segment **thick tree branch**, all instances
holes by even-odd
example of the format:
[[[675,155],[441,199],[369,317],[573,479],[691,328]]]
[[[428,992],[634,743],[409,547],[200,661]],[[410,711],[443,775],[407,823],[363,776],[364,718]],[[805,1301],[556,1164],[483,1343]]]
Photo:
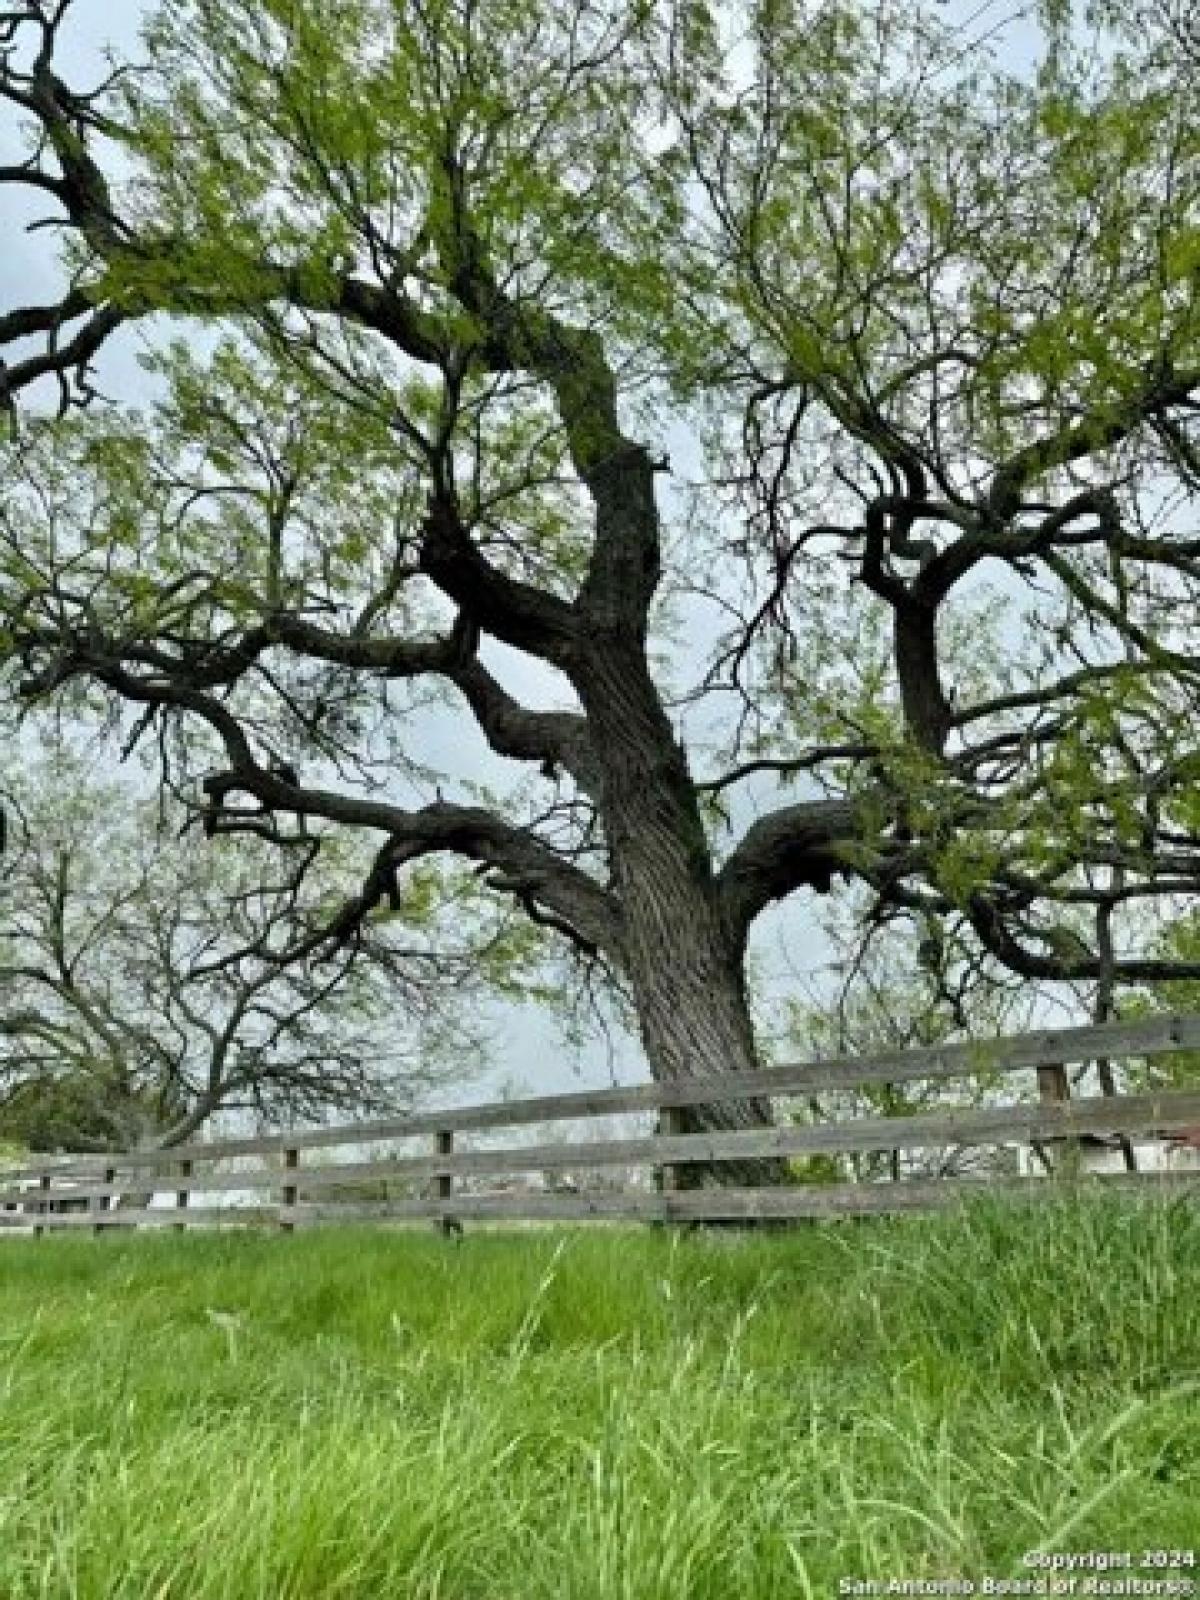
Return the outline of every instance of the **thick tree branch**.
[[[584,791],[594,795],[600,779],[584,716],[574,712],[534,712],[515,701],[477,659],[472,659],[446,674],[463,695],[494,752],[511,758],[542,763],[548,777],[561,765]]]
[[[453,149],[446,150],[438,180],[441,220],[435,232],[438,252],[454,293],[487,331],[476,358],[494,371],[529,371],[547,383],[554,394],[576,472],[587,487],[595,507],[595,536],[588,570],[579,598],[579,608],[593,631],[611,637],[643,638],[650,603],[661,575],[659,524],[653,482],[656,465],[647,450],[623,434],[618,417],[616,380],[599,333],[572,326],[542,308],[512,298],[501,289],[483,243],[472,220],[465,167]]]
[[[554,928],[590,957],[601,951],[619,961],[622,935],[619,906],[606,890],[524,830],[508,824],[482,809],[438,803],[412,813],[389,807],[392,826],[361,889],[306,941],[303,949],[312,953],[331,946],[337,948],[353,939],[383,901],[397,902],[399,873],[407,863],[442,851],[479,862],[488,872],[487,882],[493,887],[516,896],[533,920]],[[310,814],[329,815],[328,808]]]
[[[805,887],[827,894],[835,873],[850,874],[855,850],[863,847],[858,808],[853,801],[811,801],[780,809],[752,824],[715,879],[728,926],[740,947],[754,918],[772,902]]]
[[[995,904],[984,895],[975,895],[971,901],[967,915],[983,946],[1011,971],[1026,978],[1056,981],[1095,981],[1105,977],[1110,981],[1127,983],[1179,981],[1200,978],[1200,962],[1146,958],[1119,959],[1109,962],[1081,947],[1078,956],[1048,955],[1030,950],[1015,937]]]
[[[477,659],[478,628],[463,612],[451,633],[438,640],[420,642],[346,635],[291,616],[274,617],[264,630],[269,637],[306,656],[389,677],[404,678],[429,674],[444,676],[461,691],[493,750],[506,757],[564,768],[585,788],[594,787],[595,779],[585,720],[576,713],[533,712],[512,698]]]
[[[169,707],[192,714],[207,723],[221,739],[231,766],[205,781],[211,827],[237,832],[241,813],[226,813],[229,796],[243,793],[265,808],[386,833],[405,860],[436,853],[449,853],[493,867],[565,923],[577,928],[586,944],[611,951],[619,948],[621,933],[618,905],[605,889],[528,832],[483,809],[440,803],[412,812],[386,802],[350,794],[300,786],[281,773],[261,766],[244,729],[229,708],[210,694],[156,677],[142,677],[130,670],[119,653],[94,638],[54,664],[49,676],[28,681],[24,693],[41,693],[83,673],[112,688],[126,700]]]
[[[1006,524],[1019,511],[1024,491],[1049,471],[1089,458],[1121,442],[1160,413],[1187,400],[1200,385],[1200,371],[1179,372],[1168,370],[1152,374],[1139,392],[1108,411],[1079,419],[1030,442],[996,468],[984,505],[988,518]]]
[[[573,659],[579,636],[578,618],[572,607],[552,594],[508,576],[491,564],[476,547],[449,494],[437,493],[431,496],[420,548],[420,569],[479,626],[503,642],[566,668]]]

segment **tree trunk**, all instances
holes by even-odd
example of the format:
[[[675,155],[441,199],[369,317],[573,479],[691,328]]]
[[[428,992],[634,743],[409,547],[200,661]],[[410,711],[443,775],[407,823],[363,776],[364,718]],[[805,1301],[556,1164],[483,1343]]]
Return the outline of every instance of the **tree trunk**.
[[[664,1084],[750,1071],[759,1067],[744,982],[742,947],[727,926],[714,880],[711,857],[686,760],[648,674],[640,648],[616,649],[610,645],[593,653],[577,685],[590,719],[602,777],[599,799],[615,887],[624,912],[622,963],[634,994],[641,1036],[654,1080]],[[786,1160],[771,1158],[680,1166],[677,1186],[780,1184],[789,1177]],[[768,1128],[774,1120],[769,1100],[751,1098],[685,1108],[679,1113],[683,1131]]]

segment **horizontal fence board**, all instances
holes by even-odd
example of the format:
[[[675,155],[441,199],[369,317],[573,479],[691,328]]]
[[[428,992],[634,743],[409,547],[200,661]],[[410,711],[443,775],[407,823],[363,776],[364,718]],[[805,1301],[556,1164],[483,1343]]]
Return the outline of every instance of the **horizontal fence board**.
[[[117,1199],[127,1195],[149,1194],[173,1196],[263,1190],[282,1190],[290,1175],[276,1168],[257,1168],[241,1173],[219,1173],[180,1175],[139,1173],[119,1182],[82,1182],[46,1189],[35,1188],[26,1190],[0,1189],[0,1205],[39,1203],[43,1201],[79,1201],[105,1198]],[[378,1163],[348,1164],[346,1169],[368,1174],[375,1166],[386,1167],[389,1163],[382,1161]],[[312,1175],[338,1172],[338,1167],[312,1168]]]
[[[717,1078],[556,1095],[508,1102],[494,1102],[328,1128],[291,1131],[260,1138],[231,1139],[155,1150],[125,1151],[108,1156],[10,1169],[4,1177],[95,1176],[105,1167],[170,1169],[181,1160],[206,1162],[253,1154],[280,1154],[287,1149],[315,1149],[428,1135],[439,1130],[470,1131],[686,1106],[729,1100],[847,1089],[870,1083],[895,1083],[963,1077],[986,1071],[1011,1072],[1102,1057],[1116,1059],[1200,1048],[1200,1014],[1181,1014],[1060,1030],[1046,1030],[991,1040],[782,1066]]]
[[[576,1220],[597,1219],[662,1220],[662,1196],[652,1191],[637,1192],[619,1191],[592,1194],[554,1193],[497,1193],[370,1202],[323,1203],[301,1202],[292,1208],[298,1226],[321,1222],[366,1222],[396,1220],[480,1219],[493,1217],[517,1220]]]
[[[281,1191],[295,1175],[275,1168],[256,1168],[243,1173],[175,1174],[134,1174],[122,1181],[81,1181],[48,1188],[0,1189],[0,1205],[39,1203],[43,1201],[80,1201],[106,1198],[115,1200],[127,1195],[189,1195],[264,1190]],[[313,1169],[314,1173],[337,1172],[337,1167]],[[364,1170],[374,1164],[367,1163],[362,1165]]]
[[[137,1226],[157,1225],[175,1227],[199,1224],[207,1226],[259,1225],[278,1221],[279,1207],[229,1207],[211,1208],[133,1208],[118,1210],[36,1214],[0,1212],[0,1233],[23,1231],[35,1227],[49,1230],[102,1228],[106,1230]]]
[[[1091,1175],[1083,1178],[1026,1178],[992,1182],[973,1180],[904,1181],[891,1183],[817,1185],[775,1189],[710,1189],[664,1193],[465,1195],[446,1200],[408,1200],[368,1204],[299,1204],[289,1211],[297,1226],[345,1223],[423,1222],[449,1217],[460,1220],[685,1222],[814,1220],[944,1210],[986,1196],[1038,1203],[1071,1193],[1119,1190],[1166,1196],[1188,1194],[1200,1187],[1200,1172]],[[208,1227],[229,1227],[278,1222],[279,1213],[241,1207],[189,1211],[189,1222]],[[169,1210],[132,1210],[102,1219],[104,1229],[178,1225]],[[73,1214],[39,1218],[37,1226],[59,1231],[94,1227],[97,1215]],[[0,1232],[30,1234],[34,1222],[23,1218],[16,1227],[4,1219]]]
[[[115,1153],[112,1158],[97,1164],[90,1157],[86,1163],[79,1158],[48,1159],[44,1164],[35,1166],[0,1166],[0,1182],[7,1184],[22,1181],[38,1180],[44,1175],[56,1178],[103,1179],[105,1172],[122,1169],[122,1162]]]
[[[448,1218],[465,1221],[491,1219],[584,1221],[588,1220],[693,1221],[800,1219],[942,1209],[994,1194],[1042,1202],[1067,1193],[1130,1188],[1149,1194],[1187,1193],[1200,1187],[1200,1171],[1179,1173],[1095,1174],[1073,1179],[1028,1177],[994,1182],[968,1179],[795,1186],[782,1188],[710,1189],[661,1193],[557,1194],[489,1194],[456,1196],[446,1199],[402,1200],[364,1204],[298,1204],[295,1210],[298,1225],[344,1222],[377,1222]]]
[[[338,1164],[292,1171],[302,1195],[338,1186],[384,1181],[413,1181],[439,1176],[483,1176],[533,1171],[590,1170],[616,1165],[646,1166],[823,1153],[847,1153],[1052,1140],[1087,1134],[1133,1134],[1178,1130],[1200,1124],[1200,1091],[1160,1091],[1141,1095],[1088,1098],[1058,1103],[974,1108],[908,1116],[850,1119],[833,1123],[620,1140],[561,1143]],[[280,1169],[259,1168],[243,1172],[162,1178],[160,1192],[173,1194],[282,1188],[284,1174]],[[116,1198],[134,1188],[134,1180],[27,1191],[0,1190],[0,1202]],[[144,1192],[151,1180],[143,1176],[136,1192]]]
[[[726,1220],[883,1214],[944,1209],[985,1196],[1043,1202],[1068,1194],[1127,1188],[1146,1193],[1174,1194],[1195,1191],[1200,1184],[1200,1171],[1175,1173],[1093,1174],[1077,1178],[1035,1177],[994,1180],[904,1180],[897,1182],[803,1186],[799,1188],[683,1191],[669,1197],[668,1220]]]
[[[988,1195],[1040,1203],[1068,1193],[1125,1190],[1160,1196],[1195,1193],[1200,1186],[1200,1171],[1171,1173],[1095,1174],[1080,1178],[1023,1178],[992,1181],[964,1179],[797,1186],[788,1188],[708,1189],[660,1193],[542,1194],[486,1194],[360,1204],[297,1204],[286,1213],[299,1226],[355,1222],[360,1223],[457,1220],[702,1222],[815,1219],[941,1210]],[[28,1234],[34,1225],[51,1230],[179,1225],[179,1215],[166,1209],[0,1218],[0,1232]],[[281,1208],[229,1208],[189,1210],[187,1223],[218,1228],[278,1223]]]

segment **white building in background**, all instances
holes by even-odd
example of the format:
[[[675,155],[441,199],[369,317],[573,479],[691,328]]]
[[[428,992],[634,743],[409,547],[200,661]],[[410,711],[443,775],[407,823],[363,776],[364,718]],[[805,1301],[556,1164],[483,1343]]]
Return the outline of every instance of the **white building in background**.
[[[1134,1139],[1130,1141],[1135,1158],[1138,1172],[1200,1172],[1200,1150],[1161,1139]],[[1120,1142],[1117,1138],[1090,1135],[1079,1138],[1081,1171],[1100,1174],[1121,1173],[1127,1171]],[[1047,1176],[1047,1168],[1031,1145],[1017,1146],[1018,1173],[1022,1176]],[[1053,1162],[1057,1157],[1062,1141],[1052,1141],[1045,1147]]]

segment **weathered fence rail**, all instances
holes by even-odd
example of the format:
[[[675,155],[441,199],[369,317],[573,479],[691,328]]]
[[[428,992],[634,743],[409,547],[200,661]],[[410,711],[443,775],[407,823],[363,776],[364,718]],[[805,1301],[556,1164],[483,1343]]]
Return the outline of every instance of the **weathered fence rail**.
[[[686,1168],[725,1160],[1020,1144],[1054,1144],[1067,1151],[1089,1135],[1161,1136],[1200,1126],[1200,1088],[1064,1099],[1066,1064],[1153,1057],[1200,1047],[1200,1015],[1174,1015],[911,1051],[782,1066],[730,1077],[496,1102],[334,1127],[37,1163],[0,1173],[0,1228],[26,1230],[270,1223],[286,1228],[338,1220],[434,1220],[447,1227],[464,1219],[717,1221],[852,1215],[944,1207],[979,1189],[981,1180],[969,1178],[752,1188],[688,1187]],[[750,1097],[785,1097],[877,1085],[1037,1071],[1040,1100],[894,1117],[857,1117],[826,1123],[698,1133],[674,1132],[682,1108]],[[659,1112],[659,1131],[650,1136],[514,1145],[499,1149],[456,1150],[454,1136],[631,1113]],[[654,1191],[477,1193],[455,1189],[456,1180],[615,1168],[647,1168],[659,1177]],[[433,1152],[306,1166],[304,1153],[433,1137]],[[1200,1182],[1199,1171],[1107,1175],[1097,1182],[1174,1191]],[[998,1191],[1035,1198],[1049,1192],[1044,1179],[995,1177],[985,1180]],[[261,1204],[192,1204],[193,1197],[264,1193]],[[408,1192],[379,1199],[353,1198],[356,1190],[379,1185],[405,1186]],[[249,1157],[263,1160],[247,1170],[216,1171],[215,1163]],[[162,1206],[120,1204],[131,1196],[164,1196]]]

